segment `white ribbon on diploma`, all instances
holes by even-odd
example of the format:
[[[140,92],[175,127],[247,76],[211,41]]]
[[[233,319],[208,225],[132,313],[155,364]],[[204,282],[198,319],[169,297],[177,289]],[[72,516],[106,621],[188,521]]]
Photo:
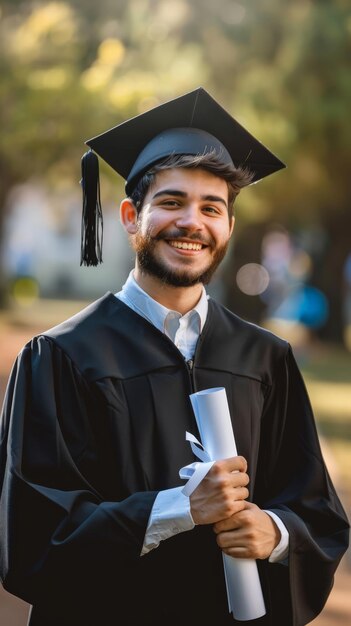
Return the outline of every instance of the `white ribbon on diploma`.
[[[193,451],[203,462],[190,464],[180,471],[180,477],[190,479],[182,491],[187,495],[191,495],[216,460],[237,456],[237,451],[225,389],[221,388],[213,388],[194,393],[190,397],[201,438],[202,445],[191,435],[187,434],[187,438],[190,442]],[[256,561],[249,559],[239,559],[223,554],[223,560],[229,611],[233,613],[234,618],[240,621],[253,620],[265,615],[266,611]]]

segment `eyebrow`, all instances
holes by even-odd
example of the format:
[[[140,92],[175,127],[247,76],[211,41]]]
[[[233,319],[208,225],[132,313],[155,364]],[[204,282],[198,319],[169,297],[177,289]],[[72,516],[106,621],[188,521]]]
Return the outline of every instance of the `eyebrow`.
[[[178,189],[165,189],[160,191],[159,191],[154,194],[153,199],[165,195],[175,196],[178,197],[185,198],[189,195],[187,193]],[[228,207],[226,202],[222,197],[214,195],[205,195],[201,196],[201,200],[205,201],[214,202],[219,202],[223,204],[227,209]]]

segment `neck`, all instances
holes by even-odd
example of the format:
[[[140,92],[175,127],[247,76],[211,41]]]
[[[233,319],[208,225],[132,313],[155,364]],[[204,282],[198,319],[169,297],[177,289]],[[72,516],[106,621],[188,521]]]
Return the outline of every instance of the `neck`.
[[[178,312],[183,315],[194,308],[200,299],[202,294],[202,284],[200,283],[191,287],[175,287],[166,284],[151,275],[142,272],[137,264],[134,270],[134,277],[139,286],[152,298],[167,308]]]

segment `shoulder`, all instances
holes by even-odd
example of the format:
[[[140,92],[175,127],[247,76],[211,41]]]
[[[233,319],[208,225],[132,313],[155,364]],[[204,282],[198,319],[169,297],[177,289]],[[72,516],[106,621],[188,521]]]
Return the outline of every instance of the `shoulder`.
[[[95,332],[100,329],[105,320],[115,313],[118,309],[120,302],[112,293],[108,292],[104,296],[93,302],[73,316],[41,334],[58,342],[64,342],[67,336],[71,340],[73,336],[78,338],[81,335],[85,335],[93,330]]]
[[[174,356],[171,348],[166,341],[164,335],[140,315],[134,311],[111,293],[107,294],[61,324],[43,333],[45,340],[53,344],[53,349],[63,351],[88,381],[96,381],[103,378],[126,379],[161,367],[174,364]]]
[[[217,353],[220,357],[221,362],[228,370],[238,374],[258,379],[267,384],[271,384],[274,373],[285,361],[290,349],[290,343],[266,329],[242,319],[222,305],[211,299],[209,299],[209,311],[207,328],[204,334],[204,343],[208,344],[208,352]]]
[[[225,307],[210,298],[209,302],[212,320],[210,321],[219,325],[222,331],[223,335],[234,333],[239,335],[244,343],[251,342],[258,342],[267,348],[270,347],[275,350],[284,352],[285,354],[289,347],[288,342],[282,338],[268,330],[258,325],[243,319]]]
[[[76,314],[56,326],[49,329],[33,339],[31,343],[32,348],[35,344],[49,345],[51,352],[62,352],[68,357],[81,373],[90,378],[97,378],[104,368],[102,364],[106,361],[113,331],[116,335],[118,327],[122,325],[118,322],[125,312],[126,306],[115,297],[112,293],[108,292],[104,296],[92,303]]]

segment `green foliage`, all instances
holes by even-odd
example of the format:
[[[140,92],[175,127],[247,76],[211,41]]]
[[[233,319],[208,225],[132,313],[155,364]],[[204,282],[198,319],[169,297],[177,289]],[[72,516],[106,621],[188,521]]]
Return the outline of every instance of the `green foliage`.
[[[63,2],[5,4],[0,27],[2,80],[0,90],[4,129],[0,149],[0,159],[6,166],[7,177],[10,183],[27,179],[33,175],[45,177],[55,172],[70,177],[85,139],[173,95],[191,89],[195,81],[204,82],[206,77],[199,46],[181,41],[180,28],[187,15],[186,5],[180,2],[158,3],[157,10],[150,12],[151,3],[140,0],[130,4],[120,3],[117,7],[105,1],[99,3]]]
[[[0,97],[4,118],[0,154],[10,181],[25,179],[32,175],[45,176],[56,169],[69,175],[86,138],[147,108],[201,84],[205,86],[264,142],[285,159],[290,169],[289,175],[283,174],[261,187],[257,218],[280,213],[283,200],[285,215],[305,221],[307,204],[314,220],[322,212],[345,208],[350,158],[351,125],[347,123],[351,100],[350,60],[351,56],[351,14],[349,2],[341,0],[325,2],[274,0],[248,0],[244,3],[231,0],[171,0],[95,1],[71,0],[71,2],[4,2],[0,34],[2,51]]]

